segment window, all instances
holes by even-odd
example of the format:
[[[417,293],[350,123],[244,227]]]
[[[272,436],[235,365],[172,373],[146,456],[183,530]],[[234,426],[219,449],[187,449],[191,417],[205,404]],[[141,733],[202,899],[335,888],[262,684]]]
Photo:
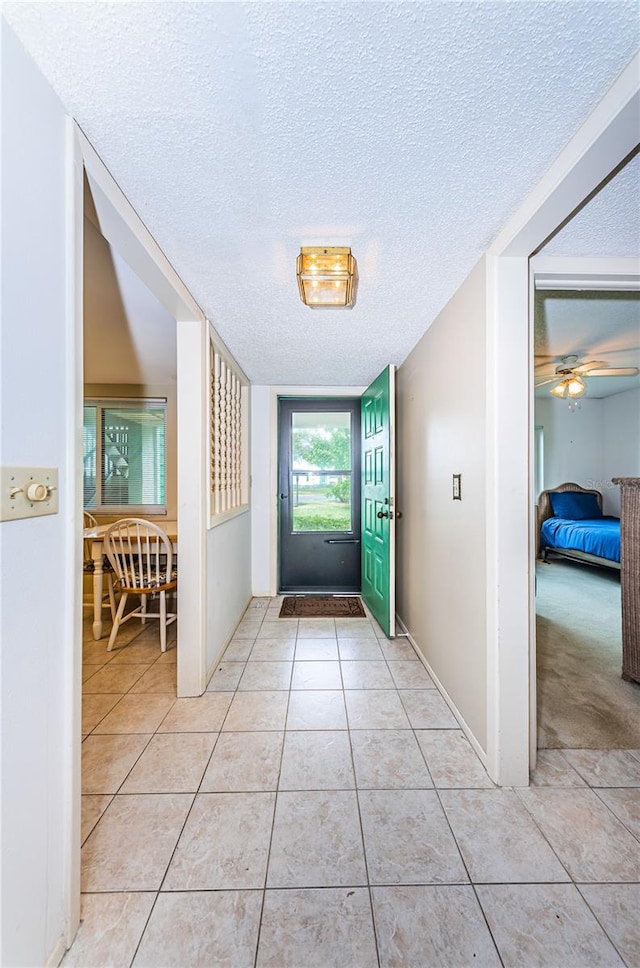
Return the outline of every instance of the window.
[[[544,427],[540,425],[536,425],[534,429],[534,502],[537,502],[539,496],[544,487]]]
[[[84,508],[110,513],[123,511],[156,514],[166,513],[165,483],[166,477],[166,399],[95,400],[87,399],[84,406],[83,465]]]
[[[248,504],[248,388],[235,365],[210,341],[210,514],[212,522],[222,516],[244,510]]]
[[[352,446],[351,413],[338,411],[326,412],[294,411],[291,415],[291,446],[292,532],[327,531],[348,532],[352,530]]]

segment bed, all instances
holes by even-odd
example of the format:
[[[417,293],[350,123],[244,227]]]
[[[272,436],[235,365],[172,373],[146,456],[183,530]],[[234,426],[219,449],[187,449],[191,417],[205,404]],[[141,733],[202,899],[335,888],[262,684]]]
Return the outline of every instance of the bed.
[[[568,558],[620,570],[620,519],[602,514],[602,495],[599,491],[586,489],[575,483],[566,482],[556,488],[542,491],[538,500],[538,521],[539,553],[544,561],[550,552]]]

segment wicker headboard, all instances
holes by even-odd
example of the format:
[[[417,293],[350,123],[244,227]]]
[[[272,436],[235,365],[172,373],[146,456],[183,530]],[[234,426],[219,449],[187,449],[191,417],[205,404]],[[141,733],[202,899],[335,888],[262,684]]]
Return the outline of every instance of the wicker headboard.
[[[553,493],[571,491],[594,494],[596,495],[600,510],[602,510],[603,503],[602,494],[598,490],[586,489],[575,483],[568,482],[562,484],[555,488],[542,491],[539,495],[537,509],[537,530],[539,536],[541,526],[546,519],[553,516],[553,512],[549,495]]]

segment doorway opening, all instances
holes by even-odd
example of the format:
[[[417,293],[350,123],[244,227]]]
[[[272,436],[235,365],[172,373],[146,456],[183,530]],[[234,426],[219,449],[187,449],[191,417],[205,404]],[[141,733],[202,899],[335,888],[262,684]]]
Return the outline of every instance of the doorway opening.
[[[578,247],[569,282],[558,277],[558,268],[567,269],[568,260],[543,253],[534,260],[535,421],[544,437],[534,454],[537,564],[536,615],[536,666],[537,718],[535,736],[541,767],[576,759],[575,750],[627,750],[637,748],[640,738],[638,719],[639,686],[622,678],[622,649],[620,567],[620,494],[613,478],[640,474],[640,373],[640,303],[637,274],[627,272],[629,259],[601,260],[596,278],[587,275],[585,252]],[[573,364],[585,388],[577,400],[558,399],[549,391],[558,384],[556,368]],[[591,218],[589,204],[577,218],[583,224]],[[598,199],[599,212],[605,208],[606,188]],[[591,502],[591,512],[582,514],[580,502]],[[569,222],[566,230],[577,236]],[[562,244],[562,231],[555,245]]]
[[[86,172],[83,181],[83,407],[82,510],[101,531],[120,518],[146,519],[177,538],[177,320],[126,261],[116,244],[111,244],[103,234]],[[171,661],[163,666],[161,680],[151,666],[160,656],[158,621],[130,622],[120,628],[109,653],[107,647],[114,617],[113,572],[102,553],[103,545],[89,539],[84,541],[83,638],[83,735],[89,734],[129,691],[144,698],[148,688],[176,696],[177,624],[170,629],[168,654]],[[149,613],[158,613],[158,599],[149,601]],[[127,670],[118,667],[126,648]],[[109,602],[103,602],[104,584],[109,590]],[[127,612],[140,603],[133,598]]]
[[[64,943],[70,946],[80,920],[81,778],[81,711],[83,690],[90,703],[82,730],[84,734],[94,712],[99,724],[110,711],[111,695],[106,674],[92,684],[103,691],[91,694],[91,686],[81,687],[83,649],[80,598],[80,566],[84,518],[79,512],[86,500],[83,485],[83,407],[87,390],[86,379],[89,374],[83,364],[83,298],[85,263],[84,243],[121,253],[120,267],[144,304],[148,292],[163,305],[171,318],[166,331],[176,345],[176,379],[167,392],[148,392],[149,397],[164,399],[166,406],[165,442],[175,439],[175,493],[180,492],[181,596],[181,645],[176,668],[167,675],[179,696],[199,696],[205,688],[205,630],[206,508],[207,486],[205,448],[192,442],[205,440],[208,392],[208,376],[204,336],[207,324],[203,314],[77,125],[69,118],[68,186],[69,190],[68,249],[70,311],[68,360],[74,388],[68,402],[68,421],[76,430],[68,455],[68,472],[73,484],[74,501],[69,515],[74,524],[76,552],[67,582],[74,605],[73,635],[66,658],[69,714],[66,723],[69,741],[64,783],[70,806],[66,819],[65,842],[68,858],[68,890],[65,898],[67,931]],[[104,317],[105,357],[95,359],[94,390],[101,400],[111,399],[115,391],[120,405],[125,394],[99,369],[117,349],[108,339],[111,311],[122,313],[125,298],[111,274],[107,292],[96,291],[96,311]],[[124,380],[124,368],[129,366],[128,385],[140,385],[139,375],[130,369],[136,365],[136,347],[128,344],[124,358],[116,360]],[[95,639],[103,630],[90,627],[86,642],[90,658],[103,654],[107,643]],[[95,218],[85,225],[85,174]],[[169,479],[165,474],[163,495],[166,512],[170,503]],[[98,598],[93,621],[102,626],[101,602]],[[105,454],[101,454],[101,497],[105,497],[102,469],[106,467]],[[93,541],[92,558],[98,558],[99,542]],[[101,428],[111,426],[112,413],[107,422],[103,413]],[[101,430],[95,441],[102,447],[104,435]],[[155,655],[160,653],[159,641],[151,646]],[[175,436],[167,425],[175,418]],[[118,495],[124,498],[124,487],[120,481]],[[118,678],[127,680],[126,669]],[[131,427],[132,439],[139,429]]]
[[[350,594],[359,593],[361,588],[360,397],[323,398],[278,398],[279,588],[280,592]]]

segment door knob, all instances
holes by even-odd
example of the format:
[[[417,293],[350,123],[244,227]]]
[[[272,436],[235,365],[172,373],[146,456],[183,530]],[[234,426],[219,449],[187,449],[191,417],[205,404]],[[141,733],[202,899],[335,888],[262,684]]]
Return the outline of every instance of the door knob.
[[[279,497],[280,497],[281,500],[287,499],[288,495],[284,493],[280,493]]]
[[[389,511],[387,510],[381,510],[377,512],[377,518],[381,519],[384,518],[389,518]]]

